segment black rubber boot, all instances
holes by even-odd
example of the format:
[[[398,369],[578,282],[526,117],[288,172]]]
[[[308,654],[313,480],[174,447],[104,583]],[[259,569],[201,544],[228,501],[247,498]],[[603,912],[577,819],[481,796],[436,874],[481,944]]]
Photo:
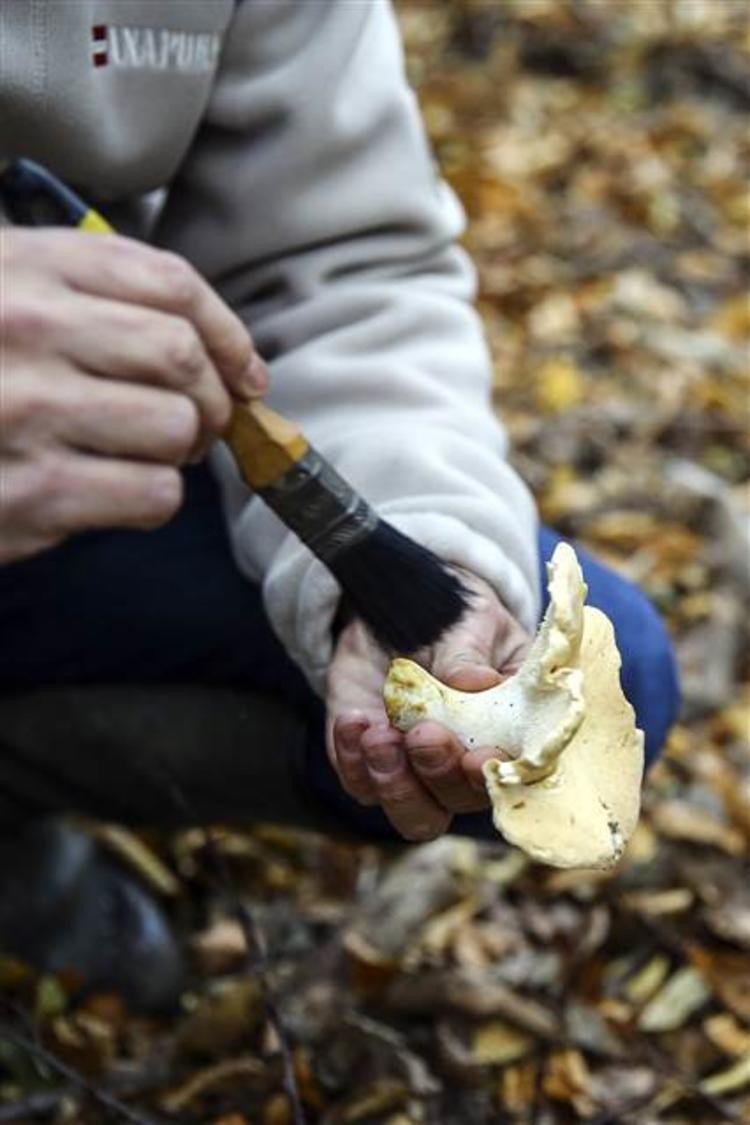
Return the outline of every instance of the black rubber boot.
[[[56,973],[70,968],[80,977],[82,993],[117,992],[134,1012],[167,1013],[177,1006],[185,973],[181,950],[162,911],[138,882],[100,851],[88,837],[55,820],[34,824],[12,835],[0,836],[0,949],[42,971]]]

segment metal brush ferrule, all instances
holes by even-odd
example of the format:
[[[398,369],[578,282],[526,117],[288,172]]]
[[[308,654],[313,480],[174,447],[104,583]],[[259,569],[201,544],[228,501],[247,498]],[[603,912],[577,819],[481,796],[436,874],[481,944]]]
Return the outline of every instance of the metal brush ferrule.
[[[258,494],[292,531],[327,565],[341,553],[370,534],[380,521],[377,513],[312,447],[301,459],[272,485],[256,490]]]

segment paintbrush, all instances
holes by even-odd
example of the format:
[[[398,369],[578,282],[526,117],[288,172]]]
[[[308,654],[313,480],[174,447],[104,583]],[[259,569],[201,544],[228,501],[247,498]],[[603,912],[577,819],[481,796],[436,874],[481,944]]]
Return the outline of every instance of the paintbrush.
[[[471,596],[456,573],[433,553],[412,541],[382,518],[309,443],[299,427],[260,402],[236,402],[226,440],[244,480],[289,529],[293,531],[328,568],[343,589],[347,611],[363,620],[377,640],[389,651],[407,654],[435,643],[464,613]],[[62,225],[95,232],[111,232],[113,228],[54,175],[34,162],[21,159],[0,164],[0,195],[9,219],[23,225]]]

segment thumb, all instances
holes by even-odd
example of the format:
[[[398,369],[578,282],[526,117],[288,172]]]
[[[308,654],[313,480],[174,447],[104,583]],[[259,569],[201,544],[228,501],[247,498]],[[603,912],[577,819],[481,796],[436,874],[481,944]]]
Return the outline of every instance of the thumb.
[[[502,682],[506,678],[489,665],[468,662],[464,664],[456,664],[452,673],[445,677],[439,677],[449,686],[457,690],[468,692],[486,690]]]
[[[477,620],[470,626],[460,626],[452,631],[435,648],[431,672],[440,680],[456,690],[477,691],[485,690],[501,682],[503,678],[492,665],[494,631],[482,627],[485,623]]]

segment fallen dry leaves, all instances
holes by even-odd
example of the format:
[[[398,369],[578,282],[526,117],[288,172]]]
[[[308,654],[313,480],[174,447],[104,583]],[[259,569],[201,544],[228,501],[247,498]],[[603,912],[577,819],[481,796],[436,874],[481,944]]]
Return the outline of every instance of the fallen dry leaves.
[[[480,308],[494,354],[497,402],[512,435],[514,459],[537,495],[543,516],[644,586],[664,614],[681,653],[685,698],[683,718],[647,785],[643,822],[617,872],[560,872],[537,867],[504,846],[451,839],[404,852],[359,849],[273,827],[223,834],[219,846],[268,938],[273,986],[294,1047],[297,1078],[309,1122],[381,1125],[481,1125],[499,1122],[683,1123],[750,1121],[750,690],[746,635],[750,506],[748,227],[750,24],[745,0],[399,0],[408,58],[438,160],[469,211],[465,241],[480,271]],[[122,1098],[146,1120],[223,1125],[285,1125],[293,1119],[281,1086],[278,1042],[245,961],[243,935],[216,889],[199,833],[184,833],[166,842],[158,862],[117,832],[106,841],[158,888],[192,901],[194,977],[181,1019],[161,1024],[131,1018],[105,996],[71,1013],[64,982],[34,981],[18,964],[0,964],[4,993],[32,1006],[44,1045]],[[0,1035],[0,1119],[87,1123],[116,1119],[70,1082]]]

